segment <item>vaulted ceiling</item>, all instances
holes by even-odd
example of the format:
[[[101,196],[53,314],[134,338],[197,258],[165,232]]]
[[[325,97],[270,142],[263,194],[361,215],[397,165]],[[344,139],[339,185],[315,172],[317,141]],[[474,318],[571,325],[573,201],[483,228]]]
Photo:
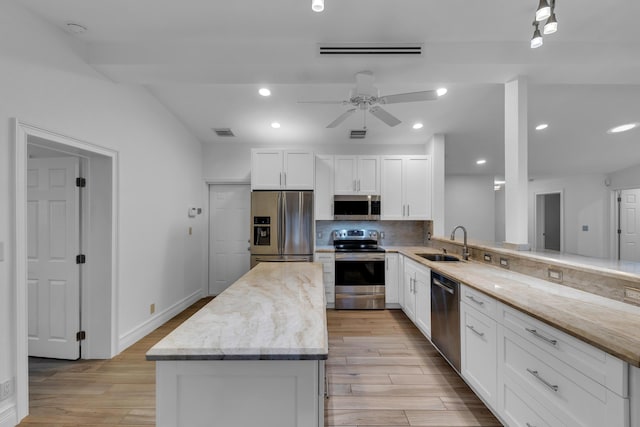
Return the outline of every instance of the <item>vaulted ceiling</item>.
[[[325,0],[325,12],[313,13],[310,0],[254,0],[232,1],[190,0],[23,0],[19,2],[64,32],[71,21],[87,27],[86,33],[68,36],[83,47],[85,61],[114,82],[144,86],[181,120],[204,144],[304,144],[309,143],[424,144],[434,132],[446,134],[446,174],[499,174],[503,173],[504,111],[504,83],[520,75],[529,80],[529,148],[531,176],[610,172],[640,163],[640,129],[617,135],[607,135],[606,130],[618,124],[640,121],[640,26],[635,21],[640,14],[640,3],[630,0],[587,2],[580,0],[557,0],[558,33],[544,37],[544,46],[530,50],[533,16],[539,0]],[[298,104],[298,100],[343,100],[354,86],[354,73],[370,70],[382,95],[447,87],[449,93],[435,101],[387,105],[383,107],[403,122],[391,128],[370,115],[354,114],[334,130],[325,127],[348,108],[342,105]],[[319,45],[339,43],[422,44],[422,55],[319,55]],[[367,126],[367,139],[355,142],[348,138],[350,130]],[[211,129],[217,127],[232,128],[235,138],[218,137]],[[256,91],[266,85],[273,95],[264,99]],[[535,124],[550,123],[546,131],[534,131]],[[480,168],[474,163],[481,156],[489,161]],[[412,129],[413,122],[425,123],[421,130]],[[269,127],[274,120],[281,123],[280,130]]]

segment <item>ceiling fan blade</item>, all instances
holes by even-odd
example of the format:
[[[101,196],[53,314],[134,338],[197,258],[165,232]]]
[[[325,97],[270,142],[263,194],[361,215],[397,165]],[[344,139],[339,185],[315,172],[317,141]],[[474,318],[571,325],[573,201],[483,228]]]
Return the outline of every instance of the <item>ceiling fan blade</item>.
[[[434,100],[438,98],[437,91],[433,90],[425,91],[397,94],[384,96],[379,98],[379,102],[383,104],[387,104],[409,102],[414,102]]]
[[[370,113],[388,125],[392,127],[397,125],[402,122],[394,116],[389,113],[385,110],[378,106],[374,106],[369,109]]]
[[[296,102],[298,103],[302,103],[319,104],[344,104],[348,102],[346,101],[333,101],[329,100],[325,101],[320,100],[300,101],[300,100]]]
[[[342,114],[332,122],[328,125],[325,127],[330,128],[335,128],[350,116],[357,111],[356,110],[355,108],[348,110]]]
[[[356,95],[377,96],[379,91],[373,86],[374,77],[372,72],[368,71],[357,72],[355,76],[356,78]]]

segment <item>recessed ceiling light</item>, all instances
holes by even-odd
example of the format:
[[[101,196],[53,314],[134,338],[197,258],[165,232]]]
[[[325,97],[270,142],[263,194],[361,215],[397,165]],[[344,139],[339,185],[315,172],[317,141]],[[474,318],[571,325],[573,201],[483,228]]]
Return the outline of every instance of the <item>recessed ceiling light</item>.
[[[608,130],[607,133],[613,134],[614,133],[618,133],[628,131],[637,127],[639,123],[629,123],[627,124],[626,124],[614,127]]]
[[[260,88],[259,90],[259,94],[264,97],[267,97],[271,95],[271,91],[267,88]]]
[[[272,122],[271,125],[271,127],[275,129],[279,129],[281,126],[279,122]]]
[[[413,128],[413,129],[417,130],[423,128],[423,124],[421,123],[416,123],[412,126]]]
[[[537,130],[543,130],[547,128],[548,128],[548,124],[544,123],[542,123],[538,125],[534,128]]]
[[[324,9],[324,0],[312,0],[312,10],[315,12],[322,12]]]
[[[436,91],[436,92],[439,97],[444,95],[449,91],[445,88],[438,88]]]
[[[476,161],[476,164],[481,165],[486,164],[487,160],[486,162],[486,159],[480,159]]]
[[[70,23],[66,23],[66,27],[67,31],[73,34],[81,34],[87,31],[87,27],[77,23],[69,22]]]

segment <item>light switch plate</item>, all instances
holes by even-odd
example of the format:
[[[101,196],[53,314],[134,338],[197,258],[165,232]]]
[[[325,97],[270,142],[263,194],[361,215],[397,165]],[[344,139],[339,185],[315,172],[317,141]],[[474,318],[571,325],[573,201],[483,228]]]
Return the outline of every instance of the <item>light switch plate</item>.
[[[562,271],[550,269],[548,269],[548,277],[554,280],[561,281],[562,279]]]

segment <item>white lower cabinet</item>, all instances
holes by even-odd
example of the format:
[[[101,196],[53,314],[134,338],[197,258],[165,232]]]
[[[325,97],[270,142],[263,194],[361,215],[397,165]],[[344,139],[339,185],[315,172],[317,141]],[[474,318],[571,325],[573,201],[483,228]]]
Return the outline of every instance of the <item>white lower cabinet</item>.
[[[388,308],[399,308],[399,271],[398,267],[399,263],[399,253],[385,253],[385,306]]]
[[[323,267],[323,279],[325,290],[325,294],[327,306],[331,308],[335,307],[335,257],[334,253],[319,252],[314,254],[314,261],[322,263]]]
[[[508,378],[506,378],[502,385],[501,415],[508,426],[527,427],[565,427],[565,425],[552,415],[540,404],[535,399],[531,397],[527,391]]]
[[[484,401],[489,406],[495,407],[497,402],[497,324],[495,320],[463,301],[460,305],[461,345],[461,375],[473,389]]]
[[[431,272],[429,268],[405,257],[404,262],[403,287],[403,303],[402,308],[405,313],[421,331],[426,337],[431,338],[431,309],[430,290]]]

